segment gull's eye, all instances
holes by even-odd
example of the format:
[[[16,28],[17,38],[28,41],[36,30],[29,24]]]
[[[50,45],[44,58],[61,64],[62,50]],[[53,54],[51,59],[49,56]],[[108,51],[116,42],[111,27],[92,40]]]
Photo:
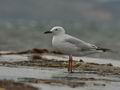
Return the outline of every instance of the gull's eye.
[[[56,32],[58,29],[55,29]]]

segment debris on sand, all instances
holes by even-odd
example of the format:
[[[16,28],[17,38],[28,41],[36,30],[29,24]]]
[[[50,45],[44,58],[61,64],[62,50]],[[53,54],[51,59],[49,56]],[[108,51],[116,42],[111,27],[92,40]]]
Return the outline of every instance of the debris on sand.
[[[93,71],[97,73],[95,74],[104,75],[120,75],[120,67],[115,67],[111,64],[101,64],[93,63],[89,63],[85,62],[87,63],[78,63],[76,68],[79,70],[88,71]]]
[[[61,80],[47,79],[42,79],[28,78],[23,78],[23,82],[34,83],[40,84],[44,84],[55,85],[55,86],[60,85],[64,85],[69,86],[73,88],[78,87],[82,87],[86,85],[86,83],[81,81],[71,80]]]
[[[9,66],[26,66],[39,67],[43,67],[58,68],[67,68],[68,66],[68,61],[61,60],[59,61],[55,59],[51,59],[43,58],[41,55],[37,54],[31,54],[30,59],[31,60],[25,61],[18,61],[10,62],[4,61],[0,62],[0,65]],[[112,63],[104,64],[92,63],[84,62],[80,60],[81,61],[74,61],[74,72],[85,71],[89,71],[93,72],[94,70],[94,74],[105,75],[120,75],[120,67],[116,67],[111,64]]]
[[[37,90],[39,89],[26,84],[18,82],[15,82],[11,80],[0,80],[0,90]]]
[[[44,53],[48,53],[50,52],[46,49],[40,49],[34,48],[31,50],[19,51],[18,52],[14,51],[2,51],[1,50],[0,55],[10,55],[19,54],[23,54],[36,53],[40,54]]]

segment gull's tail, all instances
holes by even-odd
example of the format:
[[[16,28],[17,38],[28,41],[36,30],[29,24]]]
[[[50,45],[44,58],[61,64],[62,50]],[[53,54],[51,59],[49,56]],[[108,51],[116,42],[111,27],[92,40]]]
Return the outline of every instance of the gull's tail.
[[[99,47],[98,46],[96,50],[100,50],[104,52],[114,52],[110,49],[104,48]]]
[[[97,47],[96,50],[104,52],[110,52],[116,54],[120,53],[117,51],[116,51],[106,48]]]

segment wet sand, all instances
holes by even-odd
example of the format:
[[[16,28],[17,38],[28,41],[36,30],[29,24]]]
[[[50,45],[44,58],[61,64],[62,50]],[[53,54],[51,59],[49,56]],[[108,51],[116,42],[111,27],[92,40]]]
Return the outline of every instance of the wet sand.
[[[78,89],[87,90],[114,90],[112,89],[119,90],[120,88],[120,69],[119,64],[120,66],[120,61],[118,60],[103,59],[84,57],[74,57],[74,73],[69,73],[67,72],[68,60],[68,56],[60,54],[52,53],[50,53],[46,50],[41,51],[36,49],[34,50],[28,50],[26,53],[25,51],[21,52],[7,52],[1,53],[0,60],[0,80],[4,82],[4,79],[10,81],[25,84],[35,87],[42,90],[80,90]],[[1,87],[0,85],[0,89],[4,89]],[[8,86],[7,83],[6,86]]]

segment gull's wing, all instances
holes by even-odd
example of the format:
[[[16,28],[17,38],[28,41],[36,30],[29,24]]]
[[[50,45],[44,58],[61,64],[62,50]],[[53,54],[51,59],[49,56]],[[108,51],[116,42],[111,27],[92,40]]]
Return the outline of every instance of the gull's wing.
[[[77,47],[79,51],[80,50],[84,50],[97,49],[97,46],[94,45],[86,42],[79,39],[66,34],[65,41],[66,42],[71,44]]]

